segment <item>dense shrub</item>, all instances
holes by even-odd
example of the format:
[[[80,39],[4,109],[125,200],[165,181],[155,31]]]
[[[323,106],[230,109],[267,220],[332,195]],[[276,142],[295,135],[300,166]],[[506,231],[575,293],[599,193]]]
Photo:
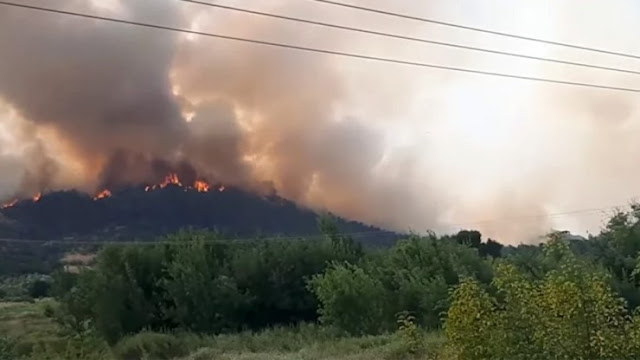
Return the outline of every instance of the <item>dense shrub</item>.
[[[125,338],[114,346],[113,351],[117,358],[123,360],[133,360],[152,359],[157,360],[172,359],[177,357],[186,355],[189,351],[182,339],[170,334],[147,332],[142,332],[133,336]]]
[[[450,241],[442,241],[434,236],[412,237],[399,243],[388,251],[363,259],[359,265],[347,264],[335,264],[323,274],[316,275],[310,283],[310,287],[319,299],[321,318],[324,322],[352,334],[368,333],[373,334],[394,329],[397,314],[403,312],[411,314],[418,325],[424,328],[434,329],[441,325],[441,317],[448,308],[449,288],[459,282],[462,277],[471,276],[484,283],[489,283],[492,276],[491,263],[480,257],[476,249]]]
[[[15,345],[13,340],[6,336],[0,336],[0,360],[13,360],[14,358],[14,347]]]
[[[238,289],[235,279],[230,275],[227,261],[229,249],[225,245],[215,244],[207,244],[205,239],[200,239],[196,237],[190,242],[173,246],[171,250],[173,253],[170,260],[164,260],[165,271],[161,283],[167,301],[164,307],[164,312],[172,322],[190,330],[204,332],[218,332],[237,328],[239,312],[247,301],[247,296]]]
[[[50,293],[51,283],[47,281],[41,279],[37,279],[30,284],[28,289],[28,293],[30,297],[35,298],[41,298],[49,296]]]
[[[52,279],[50,276],[41,274],[26,274],[22,275],[0,278],[0,299],[15,301],[25,300],[49,296]]]
[[[575,257],[566,244],[555,238],[545,248],[545,258],[558,264],[540,280],[533,279],[510,264],[499,264],[493,285],[497,291],[495,296],[491,295],[474,280],[466,280],[454,291],[446,325],[446,331],[451,347],[457,351],[460,359],[548,359],[552,358],[575,359],[637,359],[640,354],[640,336],[637,317],[630,318],[623,299],[614,293],[609,284],[607,274]]]
[[[354,335],[380,333],[389,326],[386,322],[385,309],[386,298],[385,290],[381,282],[368,274],[360,267],[347,263],[334,263],[324,274],[314,276],[310,282],[310,286],[322,305],[320,309],[321,321],[325,324],[330,325]]]
[[[268,327],[283,324],[291,324],[317,320],[317,300],[307,287],[307,281],[315,274],[322,273],[331,261],[346,260],[357,261],[363,250],[350,238],[338,234],[330,225],[323,221],[322,225],[328,235],[321,239],[302,239],[243,242],[221,241],[216,234],[203,231],[184,231],[168,237],[160,244],[108,246],[98,253],[94,267],[85,269],[77,276],[56,274],[61,283],[54,286],[54,292],[61,303],[57,318],[59,322],[79,334],[91,327],[112,345],[124,336],[146,329],[157,331],[176,328],[206,333],[215,333]]]

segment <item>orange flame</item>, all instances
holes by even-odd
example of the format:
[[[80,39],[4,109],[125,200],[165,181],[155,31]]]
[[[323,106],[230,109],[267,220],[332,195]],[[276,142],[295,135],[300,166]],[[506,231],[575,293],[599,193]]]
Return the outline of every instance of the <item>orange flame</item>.
[[[210,185],[206,182],[202,180],[196,180],[194,184],[194,188],[199,192],[208,192],[210,189]]]
[[[178,186],[182,186],[182,184],[179,179],[178,175],[176,173],[172,173],[168,175],[167,175],[164,180],[160,185],[159,183],[160,188],[163,188],[170,184],[176,185]]]
[[[33,196],[33,199],[32,197],[33,202],[37,202],[41,199],[42,195],[41,191],[40,193],[39,191],[37,194]]]
[[[94,200],[97,200],[106,198],[111,196],[112,194],[108,189],[104,189],[104,190],[97,194],[94,198]]]
[[[182,187],[184,191],[195,190],[202,193],[210,191],[212,187],[207,181],[203,180],[196,180],[192,186],[187,185],[185,186],[181,181],[176,173],[169,173],[164,179],[161,183],[154,185],[149,185],[144,188],[145,192],[153,191],[159,188],[162,189],[166,187],[171,184],[180,187]],[[218,191],[224,191],[225,187],[223,186],[218,187]]]
[[[17,204],[19,200],[17,199],[15,199],[11,201],[2,205],[0,208],[3,209],[9,208],[12,207]]]

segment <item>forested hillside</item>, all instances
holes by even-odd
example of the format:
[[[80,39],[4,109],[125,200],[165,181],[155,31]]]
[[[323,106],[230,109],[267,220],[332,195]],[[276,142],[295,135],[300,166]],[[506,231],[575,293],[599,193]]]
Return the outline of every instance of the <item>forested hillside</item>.
[[[263,235],[306,235],[319,234],[316,224],[316,213],[277,196],[262,196],[231,187],[205,192],[170,185],[164,188],[146,192],[143,187],[124,188],[108,197],[97,199],[76,191],[55,192],[46,194],[35,201],[28,199],[1,210],[0,229],[4,237],[47,240],[70,238],[81,240],[107,240],[151,238],[179,230],[186,227],[204,228],[231,236],[253,237]],[[347,232],[375,232],[379,229],[359,223],[336,218],[340,230]],[[384,242],[394,237],[389,232],[385,238],[381,233],[377,238]]]
[[[0,210],[0,255],[5,259],[0,264],[0,274],[13,274],[51,271],[64,255],[69,252],[93,253],[98,250],[105,241],[154,241],[159,237],[185,228],[206,229],[226,239],[245,239],[322,235],[317,225],[317,213],[276,196],[261,196],[232,187],[206,192],[170,185],[164,188],[146,192],[142,187],[127,188],[116,191],[108,197],[97,199],[76,191],[55,192],[46,194],[35,201],[27,199]],[[353,234],[354,238],[367,246],[390,246],[398,238],[398,234],[356,222],[334,217],[334,222],[340,231]]]

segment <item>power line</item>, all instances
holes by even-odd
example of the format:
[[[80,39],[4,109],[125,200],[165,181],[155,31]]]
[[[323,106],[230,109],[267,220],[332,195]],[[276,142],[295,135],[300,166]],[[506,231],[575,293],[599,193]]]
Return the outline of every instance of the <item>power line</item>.
[[[578,82],[560,80],[510,74],[433,64],[381,57],[338,51],[274,42],[238,37],[179,28],[167,26],[100,16],[22,4],[18,4],[4,1],[0,1],[0,5],[10,6],[28,9],[98,20],[177,32],[222,39],[289,49],[315,53],[319,53],[353,58],[420,67],[475,74],[505,78],[542,82],[573,86],[628,92],[640,93],[640,89]]]
[[[295,17],[264,12],[207,2],[194,0],[176,0],[183,2],[202,5],[228,10],[295,22],[308,24],[325,27],[362,33],[384,37],[404,40],[435,45],[499,55],[560,64],[588,68],[610,71],[640,75],[640,71],[603,66],[593,64],[548,58],[497,50],[477,47],[453,43],[413,37],[372,30],[323,22]]]
[[[166,240],[159,241],[155,240],[145,241],[128,241],[106,240],[75,240],[71,239],[59,240],[42,240],[24,239],[0,238],[0,243],[4,242],[13,243],[48,243],[78,245],[116,245],[120,244],[143,245],[170,244],[185,244],[201,242],[208,243],[248,242],[257,241],[292,240],[301,239],[307,239],[320,238],[326,236],[321,233],[315,233],[313,234],[306,234],[279,236],[275,236],[263,237],[257,236],[241,238],[240,237],[203,240],[198,239],[194,240],[185,240],[177,242]],[[389,235],[404,235],[398,231],[378,229],[374,231],[352,232],[341,232],[337,235],[341,236],[357,238],[362,236]]]
[[[311,1],[333,5],[374,13],[412,20],[435,24],[450,27],[479,32],[506,37],[552,45],[593,52],[630,58],[636,59],[640,59],[640,55],[631,54],[574,44],[543,39],[508,33],[504,32],[481,28],[458,24],[422,17],[415,16],[378,9],[371,8],[329,0],[308,0]]]

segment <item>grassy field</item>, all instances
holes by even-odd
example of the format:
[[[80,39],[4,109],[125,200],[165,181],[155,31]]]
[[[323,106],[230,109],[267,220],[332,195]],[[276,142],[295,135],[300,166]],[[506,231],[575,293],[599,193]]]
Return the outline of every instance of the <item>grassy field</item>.
[[[0,302],[0,334],[13,337],[22,337],[28,335],[36,337],[43,337],[54,336],[57,332],[56,324],[48,318],[44,316],[45,305],[52,302],[49,300],[43,300],[35,302]]]
[[[5,342],[9,340],[17,353],[24,354],[29,354],[39,347],[48,346],[46,347],[59,348],[65,346],[66,342],[55,322],[45,316],[45,308],[47,304],[51,303],[51,300],[43,300],[35,302],[0,302],[0,335]]]
[[[442,347],[444,340],[440,333],[424,334],[423,344],[427,350],[416,356],[409,356],[403,347],[403,341],[396,335],[389,335],[358,337],[341,337],[324,328],[312,325],[305,325],[293,328],[276,328],[257,333],[244,333],[228,335],[200,336],[188,333],[172,334],[164,334],[145,332],[126,338],[112,348],[107,347],[100,341],[93,339],[91,350],[74,348],[78,342],[60,329],[53,320],[45,316],[46,304],[53,305],[53,300],[43,300],[35,302],[8,302],[0,303],[0,337],[12,345],[13,355],[9,356],[1,354],[4,348],[0,347],[0,360],[17,358],[26,359],[37,359],[66,360],[77,359],[100,360],[173,359],[190,360],[346,360],[433,359],[437,359],[435,352]]]

